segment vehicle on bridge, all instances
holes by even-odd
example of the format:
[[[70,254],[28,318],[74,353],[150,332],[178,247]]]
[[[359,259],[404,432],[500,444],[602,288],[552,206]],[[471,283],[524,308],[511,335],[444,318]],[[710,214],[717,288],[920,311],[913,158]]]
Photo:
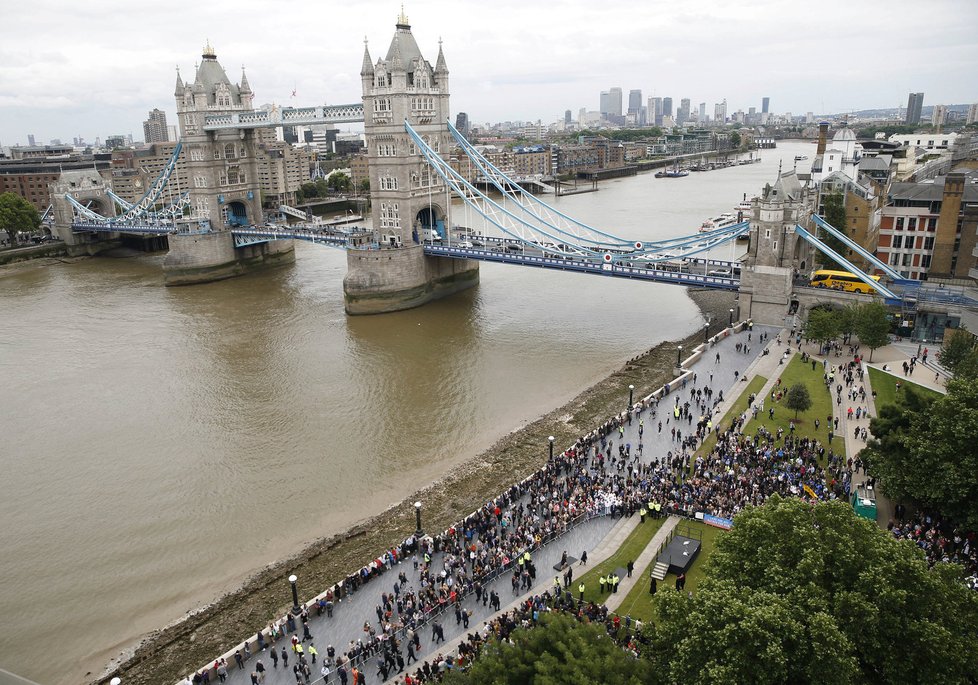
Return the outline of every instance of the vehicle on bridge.
[[[821,269],[813,272],[810,281],[810,286],[814,287],[841,290],[849,292],[870,293],[874,292],[873,288],[851,272],[833,270]],[[880,280],[880,276],[870,276],[877,282]]]

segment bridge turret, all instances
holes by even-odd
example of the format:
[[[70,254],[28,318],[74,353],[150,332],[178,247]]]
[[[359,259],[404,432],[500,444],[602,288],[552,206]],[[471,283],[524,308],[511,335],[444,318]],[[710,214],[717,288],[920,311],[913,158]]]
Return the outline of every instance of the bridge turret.
[[[183,82],[180,74],[179,67],[177,67],[176,83],[174,92],[174,96],[179,99],[177,101],[179,106],[180,100],[184,95],[185,86]]]
[[[811,255],[806,243],[798,238],[794,230],[795,223],[804,223],[810,199],[793,170],[779,174],[775,183],[766,185],[761,196],[754,203],[750,234],[750,246],[742,274],[740,290],[741,316],[751,317],[759,322],[783,325],[790,308],[793,279],[796,272],[805,270],[811,266]]]
[[[242,66],[242,75],[240,83],[238,87],[241,101],[241,106],[246,109],[252,109],[253,107],[252,101],[253,97],[253,93],[248,82],[244,66]]]
[[[446,155],[452,146],[446,123],[449,116],[448,68],[440,44],[436,69],[423,56],[402,11],[386,56],[373,64],[365,47],[362,70],[364,125],[374,226],[380,249],[348,251],[348,273],[344,283],[347,312],[357,314],[405,309],[474,285],[478,280],[478,262],[424,256],[421,242],[436,233],[446,239],[451,228],[450,205],[445,199],[445,185],[427,164],[403,127],[406,120],[435,151]]]

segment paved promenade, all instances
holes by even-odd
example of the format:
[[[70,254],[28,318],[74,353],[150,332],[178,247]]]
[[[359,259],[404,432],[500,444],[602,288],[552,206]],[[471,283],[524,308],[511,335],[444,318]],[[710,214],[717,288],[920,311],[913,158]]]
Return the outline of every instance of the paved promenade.
[[[776,328],[756,326],[750,331],[721,335],[691,367],[685,382],[674,383],[669,394],[662,397],[658,405],[634,414],[631,421],[610,435],[616,453],[619,444],[627,444],[633,455],[642,444],[641,463],[662,460],[680,445],[672,436],[672,409],[678,397],[681,402],[687,401],[692,387],[711,386],[715,399],[722,391],[723,401],[714,413],[714,421],[718,420],[747,384],[742,380],[750,373],[772,374],[770,367],[777,367],[778,354],[760,355],[765,346],[758,341],[765,332],[772,339],[779,333]],[[366,642],[365,623],[378,627],[376,608],[382,603],[381,593],[391,593],[401,571],[407,575],[408,583],[401,593],[419,589],[419,573],[415,567],[415,557],[409,557],[389,571],[369,581],[348,597],[336,602],[332,617],[319,617],[311,610],[309,624],[312,641],[319,654],[310,682],[322,682],[319,670],[331,644],[339,655],[345,654],[359,638]],[[555,566],[565,551],[571,557],[580,558],[582,551],[588,551],[588,566],[598,563],[615,551],[638,523],[638,515],[623,519],[601,516],[584,522],[534,553],[533,560],[537,570],[536,582],[530,591],[514,595],[510,580],[512,571],[504,572],[484,587],[499,594],[503,611],[524,597],[553,588]],[[420,660],[411,670],[440,653],[445,653],[467,633],[475,630],[496,613],[469,594],[462,601],[462,608],[472,612],[468,630],[457,621],[451,608],[437,619],[444,629],[445,643],[433,645],[431,624],[419,628],[421,647],[416,653]],[[253,633],[249,639],[252,655],[239,670],[233,658],[228,658],[229,684],[248,685],[258,660],[265,664],[265,684],[282,685],[297,683],[292,668],[296,661],[288,639],[280,639],[274,646],[280,655],[284,645],[289,655],[289,666],[285,668],[281,659],[275,668],[267,650],[258,651]],[[376,656],[368,659],[363,668],[367,684],[381,683]],[[572,566],[575,579],[589,568],[576,563]],[[441,554],[432,557],[432,570],[441,571]],[[682,421],[680,427],[684,436],[695,428]],[[653,555],[659,546],[653,540],[645,554]],[[623,582],[619,596],[627,596],[628,586]],[[288,601],[289,587],[283,586],[283,601]],[[623,399],[627,399],[628,388],[622,388]],[[339,682],[334,672],[329,682]],[[738,343],[742,345],[742,352],[735,350]],[[635,568],[644,568],[640,559]],[[307,654],[310,642],[303,643]],[[313,594],[307,590],[299,598]],[[636,403],[643,396],[636,392]],[[297,633],[302,637],[301,622]]]

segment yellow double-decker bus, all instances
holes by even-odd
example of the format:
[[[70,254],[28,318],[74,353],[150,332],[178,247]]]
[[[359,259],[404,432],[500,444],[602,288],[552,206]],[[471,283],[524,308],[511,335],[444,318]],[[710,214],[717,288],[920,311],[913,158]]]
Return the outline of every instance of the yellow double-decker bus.
[[[829,288],[851,292],[872,293],[874,289],[851,272],[831,270],[817,270],[811,276],[810,284],[812,287]],[[881,278],[878,276],[870,276],[873,280],[878,282]]]

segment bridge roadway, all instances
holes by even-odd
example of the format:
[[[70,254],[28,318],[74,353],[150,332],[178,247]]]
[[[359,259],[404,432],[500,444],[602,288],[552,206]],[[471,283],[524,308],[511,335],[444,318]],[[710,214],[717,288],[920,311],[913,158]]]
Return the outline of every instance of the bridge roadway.
[[[484,236],[478,236],[479,246],[465,240],[453,244],[424,242],[424,251],[426,255],[512,264],[542,268],[667,283],[692,287],[731,290],[739,290],[740,279],[734,271],[740,264],[723,260],[690,257],[685,259],[690,271],[676,271],[664,266],[662,262],[606,263],[599,259],[589,258],[569,254],[559,255],[523,242]],[[725,270],[729,275],[717,274]]]
[[[779,329],[754,325],[750,355],[736,352],[735,344],[747,342],[748,333],[742,332],[721,338],[690,369],[697,373],[697,388],[709,383],[716,394],[722,390],[727,406],[745,389],[748,371],[761,362],[773,364],[781,351],[772,341]],[[381,593],[391,593],[397,573],[387,572],[372,579],[343,601],[336,603],[333,618],[319,617],[311,610],[309,625],[319,657],[310,682],[314,685],[323,685],[320,669],[328,645],[333,645],[338,655],[345,654],[351,641],[364,638],[363,626],[366,622],[377,628],[376,606],[381,603]],[[556,540],[545,545],[532,555],[538,572],[535,585],[529,593],[521,593],[520,598],[545,592],[553,586],[554,567],[564,551],[577,559],[583,549],[591,555],[621,521],[608,517],[599,517],[583,523]],[[684,389],[677,389],[661,401],[658,415],[654,420],[646,409],[625,428],[624,441],[637,450],[639,418],[644,421],[642,464],[660,460],[677,447],[665,418],[677,398],[688,401],[693,384]],[[441,648],[433,644],[431,625],[424,625],[418,631],[421,639],[420,662],[411,665],[411,673],[426,660],[430,660],[456,639],[479,629],[495,614],[491,609],[475,601],[474,595],[466,595],[461,606],[473,612],[468,630],[456,623],[453,611],[442,613],[438,619],[444,629],[446,642]],[[248,639],[253,656],[238,670],[233,658],[228,658],[228,685],[251,685],[250,674],[259,658],[266,667],[265,685],[295,685],[296,680],[291,668],[297,662],[290,650],[289,668],[284,670],[281,660],[274,669],[267,651],[257,651],[253,631]],[[518,599],[511,590],[511,572],[505,572],[484,586],[499,593],[503,611]],[[408,585],[402,592],[419,590],[419,574],[414,568],[412,556],[393,569],[408,576]],[[377,658],[372,656],[365,667],[366,682],[372,685],[383,682],[377,674]],[[761,357],[764,346],[757,343],[759,335],[769,333],[774,353],[768,357]],[[576,595],[577,579],[599,560],[592,557],[589,566],[574,565],[572,588]],[[298,580],[300,598],[305,600],[326,589],[304,587],[301,574]],[[442,569],[443,554],[435,553],[431,566],[436,572]],[[288,585],[283,582],[282,593],[283,605],[291,602]],[[280,639],[275,645],[280,654],[283,644],[288,649],[288,639]],[[622,410],[627,403],[628,389],[622,387]],[[340,683],[334,671],[328,683]],[[615,452],[622,440],[614,435]],[[540,444],[541,457],[546,454],[546,444]],[[636,401],[643,397],[639,388],[636,392]],[[660,433],[657,424],[661,417],[663,425]],[[720,353],[720,363],[715,362],[715,353]],[[216,682],[215,674],[211,671],[211,683]],[[684,434],[691,428],[683,423]],[[715,333],[720,327],[714,326],[710,330]],[[254,625],[254,631],[266,626]],[[627,522],[637,524],[637,517]]]
[[[666,283],[685,286],[727,290],[739,289],[738,264],[730,261],[704,258],[688,258],[680,271],[671,269],[660,262],[606,263],[599,259],[568,254],[558,255],[525,242],[488,236],[478,236],[478,247],[468,239],[451,244],[424,243],[424,251],[426,255],[520,265],[541,268]],[[348,244],[349,238],[371,233],[362,227],[349,226],[343,229],[327,225],[307,225],[298,224],[290,226],[255,226],[231,230],[235,246],[240,247],[280,239],[295,239],[342,249],[377,249],[379,244],[372,242],[352,246]],[[173,225],[74,223],[71,228],[77,232],[124,233],[164,235],[178,233]]]

